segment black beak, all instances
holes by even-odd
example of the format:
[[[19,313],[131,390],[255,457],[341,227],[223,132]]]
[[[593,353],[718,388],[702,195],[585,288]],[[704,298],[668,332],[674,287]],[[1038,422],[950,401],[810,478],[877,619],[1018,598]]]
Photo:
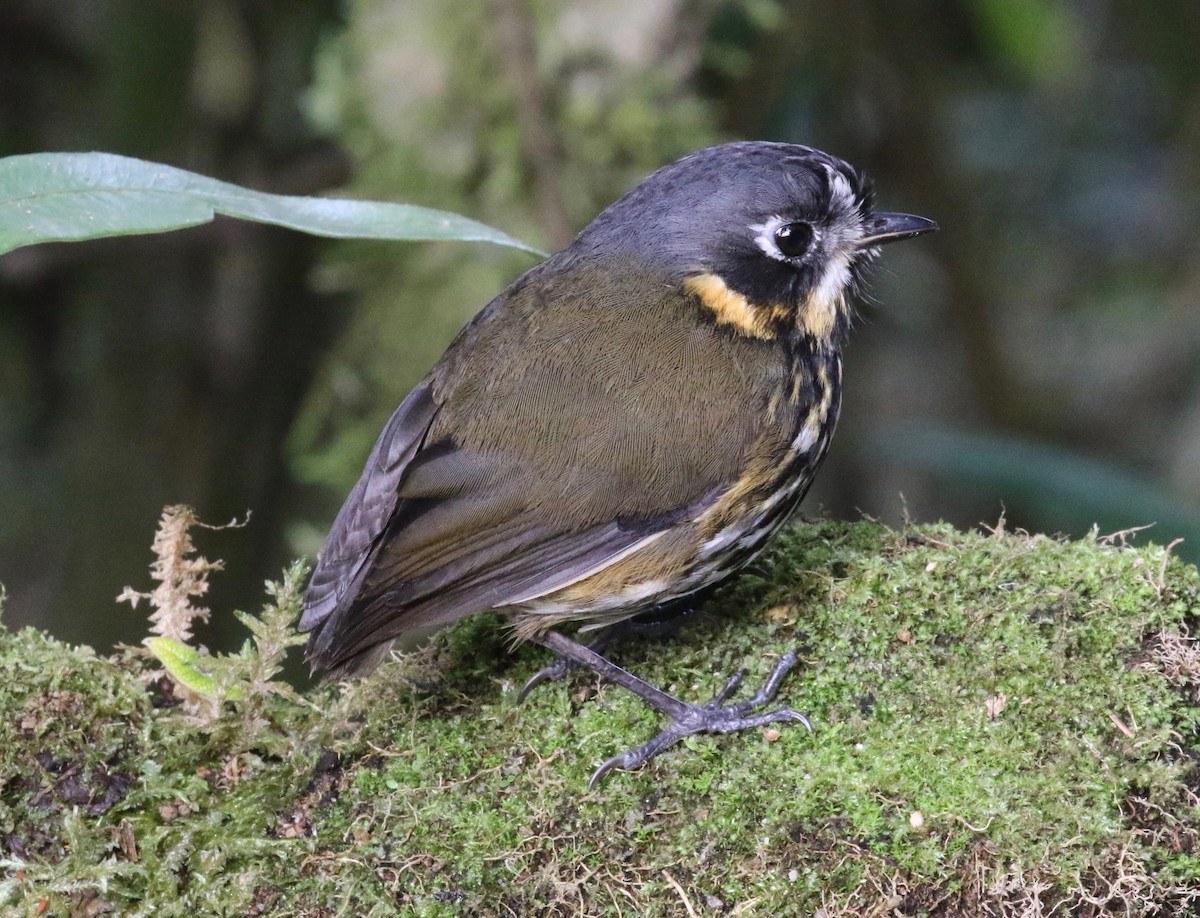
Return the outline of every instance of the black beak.
[[[901,240],[937,230],[939,224],[926,218],[914,215],[897,213],[875,213],[865,219],[863,228],[866,235],[857,242],[857,248],[868,248],[894,241]]]

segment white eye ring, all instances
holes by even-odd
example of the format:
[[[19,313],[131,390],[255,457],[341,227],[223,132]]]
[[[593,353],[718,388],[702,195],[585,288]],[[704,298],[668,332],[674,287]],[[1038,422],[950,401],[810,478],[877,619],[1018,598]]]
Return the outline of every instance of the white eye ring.
[[[754,240],[758,248],[771,258],[786,263],[795,263],[796,260],[782,253],[779,248],[776,239],[776,233],[780,227],[796,221],[790,220],[778,215],[774,215],[761,224],[753,225],[747,227],[755,234]],[[813,226],[813,235],[811,247],[816,245],[820,238],[819,231]]]

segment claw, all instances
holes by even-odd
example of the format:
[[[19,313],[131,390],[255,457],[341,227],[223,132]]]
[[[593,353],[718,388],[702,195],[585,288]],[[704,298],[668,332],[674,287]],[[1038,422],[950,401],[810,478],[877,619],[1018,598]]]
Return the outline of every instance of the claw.
[[[626,753],[621,753],[610,758],[604,762],[598,767],[589,780],[588,785],[588,791],[594,790],[599,781],[609,773],[619,767],[626,768],[622,763],[626,756]]]
[[[787,719],[801,723],[810,733],[814,730],[812,724],[808,717],[802,713],[789,708],[780,709],[778,713],[790,715]]]
[[[519,692],[517,698],[518,705],[523,702],[532,689],[544,683],[560,680],[569,672],[573,664],[564,658],[559,657],[552,663],[534,673],[523,686]]]

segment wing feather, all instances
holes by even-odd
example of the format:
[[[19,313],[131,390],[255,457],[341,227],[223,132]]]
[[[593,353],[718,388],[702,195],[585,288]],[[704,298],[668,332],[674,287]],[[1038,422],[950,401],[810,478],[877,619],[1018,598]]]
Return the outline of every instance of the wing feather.
[[[304,632],[314,629],[353,599],[369,569],[368,563],[379,540],[392,518],[398,499],[398,489],[405,470],[418,450],[436,414],[437,407],[427,379],[415,388],[395,411],[376,442],[362,474],[341,508],[310,579],[299,629]]]
[[[608,567],[664,533],[662,529],[647,535],[622,530],[614,523],[588,531],[566,535],[546,530],[524,533],[510,542],[511,550],[480,564],[473,555],[470,570],[438,569],[429,580],[421,579],[405,583],[401,590],[371,594],[367,590],[327,629],[318,634],[310,655],[323,669],[354,672],[356,659],[367,659],[373,647],[407,632],[424,632],[471,614],[516,603],[565,587]]]

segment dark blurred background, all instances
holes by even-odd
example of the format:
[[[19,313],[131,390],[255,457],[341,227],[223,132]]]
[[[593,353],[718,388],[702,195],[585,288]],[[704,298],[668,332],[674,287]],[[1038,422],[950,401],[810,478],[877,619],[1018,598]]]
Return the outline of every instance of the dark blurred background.
[[[1200,560],[1200,4],[1192,0],[954,0],[787,2],[777,0],[81,0],[5,0],[0,6],[0,155],[53,150],[103,150],[152,159],[276,193],[347,195],[417,203],[465,213],[546,248],[557,247],[647,172],[701,145],[740,137],[809,143],[844,157],[876,177],[881,206],[937,218],[942,233],[887,251],[848,354],[842,428],[807,506],[808,514],[996,524],[1081,535],[1155,522],[1147,537]],[[25,249],[0,257],[0,580],[7,588],[7,625],[36,624],[66,639],[106,646],[145,634],[144,616],[112,601],[125,584],[148,587],[149,544],[162,505],[186,501],[213,524],[253,511],[247,528],[196,534],[203,553],[227,560],[209,598],[225,622],[229,607],[258,608],[262,583],[294,556],[314,553],[386,416],[469,316],[533,261],[527,255],[481,245],[338,243],[226,219],[172,234]],[[235,639],[219,629],[203,638],[220,647]]]

